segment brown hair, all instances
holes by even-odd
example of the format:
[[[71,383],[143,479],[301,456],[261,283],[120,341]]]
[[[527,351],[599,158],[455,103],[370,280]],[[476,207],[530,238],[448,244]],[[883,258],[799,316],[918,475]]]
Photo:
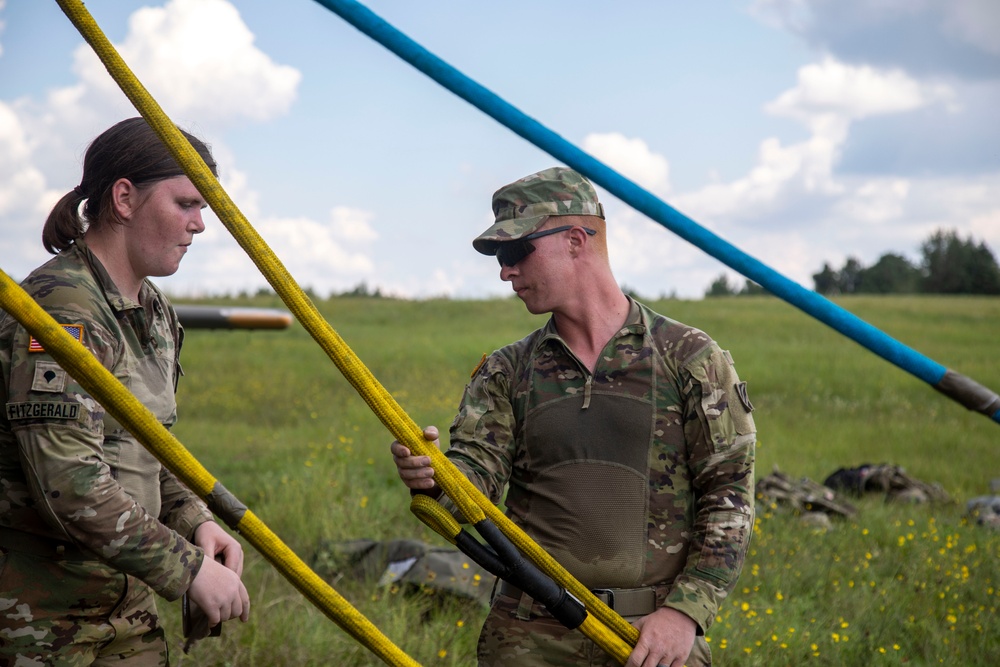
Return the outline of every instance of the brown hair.
[[[42,235],[43,245],[48,252],[55,254],[68,248],[88,228],[111,222],[121,223],[112,206],[111,190],[114,183],[123,177],[138,187],[185,174],[184,172],[155,132],[141,116],[119,122],[103,132],[89,146],[84,157],[83,176],[80,184],[60,199],[53,208],[45,223]],[[201,140],[182,130],[181,131],[217,177],[217,166],[208,146]],[[85,201],[82,219],[79,214],[80,204]]]

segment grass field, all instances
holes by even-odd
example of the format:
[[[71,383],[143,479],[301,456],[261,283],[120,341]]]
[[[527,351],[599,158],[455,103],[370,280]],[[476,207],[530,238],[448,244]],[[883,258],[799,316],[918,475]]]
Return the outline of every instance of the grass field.
[[[723,606],[708,635],[718,665],[1000,665],[1000,535],[963,519],[965,500],[988,492],[989,480],[1000,477],[1000,425],[950,401],[920,381],[775,298],[743,297],[649,303],[661,313],[705,330],[732,352],[756,408],[759,478],[777,467],[788,475],[821,481],[838,467],[881,462],[898,464],[923,481],[939,482],[957,502],[949,505],[895,505],[862,498],[857,519],[840,521],[826,533],[774,508],[760,504],[749,558],[735,593]],[[189,331],[182,356],[185,372],[179,393],[180,420],[175,433],[215,476],[308,563],[323,541],[414,537],[440,546],[445,542],[408,513],[408,494],[396,477],[387,449],[391,436],[298,323],[287,331]],[[343,297],[316,303],[325,318],[418,424],[437,424],[446,432],[469,374],[483,355],[543,324],[515,300],[418,302]],[[250,623],[227,622],[221,638],[202,641],[183,657],[178,605],[162,605],[176,663],[188,665],[363,665],[383,663],[311,605],[249,546],[245,578],[253,603]],[[911,347],[993,389],[1000,387],[1000,298],[848,297],[838,303]],[[375,588],[371,583],[340,579],[334,587],[418,663],[425,665],[471,665],[484,610],[473,603]],[[257,298],[225,303],[281,308],[278,299]]]

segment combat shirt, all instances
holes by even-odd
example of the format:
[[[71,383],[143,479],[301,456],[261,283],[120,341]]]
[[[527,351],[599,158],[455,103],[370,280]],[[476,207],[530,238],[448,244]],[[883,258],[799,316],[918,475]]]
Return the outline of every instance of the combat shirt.
[[[451,429],[451,443],[447,455],[493,503],[499,503],[507,486],[506,514],[588,588],[627,588],[668,585],[665,603],[695,619],[701,633],[710,626],[722,601],[733,588],[743,564],[753,525],[753,466],[756,435],[749,399],[728,354],[703,332],[667,318],[630,299],[630,312],[623,326],[606,345],[592,371],[584,367],[556,331],[553,319],[524,339],[492,353],[473,375]]]
[[[188,588],[203,561],[204,551],[190,542],[196,527],[212,517],[206,506],[153,456],[45,351],[8,312],[0,317],[0,465],[0,526],[77,545],[118,570],[141,579],[166,599],[176,599]],[[176,421],[175,389],[180,370],[178,358],[183,331],[166,297],[148,280],[141,285],[138,303],[121,294],[98,259],[81,239],[30,274],[21,286],[60,324],[78,338],[111,373],[168,428]]]

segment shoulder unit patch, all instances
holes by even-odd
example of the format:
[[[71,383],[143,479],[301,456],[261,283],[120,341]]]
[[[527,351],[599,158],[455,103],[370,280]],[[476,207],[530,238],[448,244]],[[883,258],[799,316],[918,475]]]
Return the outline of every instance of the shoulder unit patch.
[[[736,384],[735,389],[741,403],[747,413],[753,412],[754,408],[750,400],[747,388],[747,383],[744,381]]]

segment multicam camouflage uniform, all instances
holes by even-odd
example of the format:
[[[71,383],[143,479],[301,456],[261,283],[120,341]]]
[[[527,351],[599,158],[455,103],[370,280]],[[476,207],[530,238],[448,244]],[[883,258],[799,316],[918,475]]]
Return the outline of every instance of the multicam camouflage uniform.
[[[126,665],[167,664],[163,630],[158,625],[154,592],[172,601],[186,591],[202,563],[204,551],[189,542],[197,526],[212,518],[206,507],[168,471],[50,357],[10,315],[4,312],[0,321],[0,400],[5,408],[0,418],[0,665],[100,664],[102,660],[132,658]],[[80,240],[31,274],[22,285],[68,331],[79,334],[84,345],[168,428],[176,421],[174,390],[180,370],[177,357],[183,332],[165,297],[148,281],[142,285],[138,303],[121,295],[99,261]]]
[[[575,357],[550,323],[522,340],[493,353],[473,375],[452,428],[448,456],[494,502],[499,502],[508,483],[507,514],[581,582],[592,589],[654,589],[656,604],[678,609],[696,621],[699,635],[687,665],[711,664],[703,636],[740,573],[752,531],[755,428],[748,399],[728,354],[704,333],[666,318],[633,301],[627,323],[606,346],[592,374]],[[617,665],[579,631],[567,631],[526,595],[507,595],[502,585],[480,637],[479,665]]]

